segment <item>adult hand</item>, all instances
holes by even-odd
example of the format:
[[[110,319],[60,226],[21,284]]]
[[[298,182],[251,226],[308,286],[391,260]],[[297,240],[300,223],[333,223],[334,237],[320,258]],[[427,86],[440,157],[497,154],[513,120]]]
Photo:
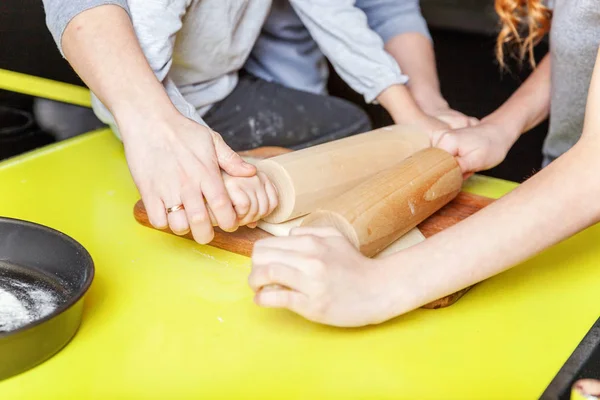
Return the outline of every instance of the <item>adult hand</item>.
[[[393,292],[392,288],[386,287],[385,275],[380,270],[378,261],[365,257],[344,238],[340,232],[332,228],[323,228],[301,227],[292,230],[290,236],[269,238],[256,242],[252,256],[252,271],[249,277],[249,284],[256,293],[255,301],[260,307],[279,308],[286,308],[314,322],[343,327],[354,327],[380,323],[390,317],[386,314],[388,303],[385,296]]]
[[[432,142],[433,146],[445,150],[456,157],[465,177],[469,176],[476,172],[489,169],[494,167],[502,162],[514,142],[511,135],[504,131],[501,125],[489,122],[482,122],[476,126],[453,131],[437,132],[434,136]]]
[[[252,176],[256,174],[255,167],[244,162],[223,140],[217,133],[183,116],[176,111],[165,116],[160,115],[144,116],[131,115],[125,120],[119,122],[130,172],[141,195],[151,223],[155,227],[161,229],[169,226],[174,233],[181,235],[191,230],[194,238],[198,243],[205,244],[213,239],[214,233],[207,205],[220,228],[226,231],[237,230],[237,217],[223,182],[220,169],[234,176]],[[184,208],[167,214],[166,209],[183,204]]]

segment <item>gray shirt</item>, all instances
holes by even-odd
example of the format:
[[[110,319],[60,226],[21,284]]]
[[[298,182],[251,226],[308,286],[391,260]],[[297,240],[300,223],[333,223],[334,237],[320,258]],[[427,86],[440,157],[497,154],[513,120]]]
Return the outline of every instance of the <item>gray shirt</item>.
[[[112,1],[102,0],[73,1],[69,0],[44,0],[48,25],[58,45],[67,24],[74,16],[87,9],[104,4],[117,4],[129,11],[136,34],[146,57],[159,80],[163,83],[172,101],[182,114],[200,123],[204,123],[201,117],[213,104],[226,97],[237,84],[237,72],[242,68],[248,57],[271,8],[271,0],[116,0]],[[402,74],[396,62],[384,49],[382,38],[370,29],[364,12],[354,6],[355,0],[289,0],[291,4],[323,52],[340,72],[343,79],[364,96],[367,102],[373,101],[383,90],[392,85],[405,83],[408,78]],[[108,110],[93,96],[94,109],[100,119],[116,128]]]
[[[281,84],[287,87],[319,94],[326,94],[326,90],[329,70],[323,53],[288,0],[274,0],[272,8],[266,22],[245,66],[248,71],[264,80]],[[356,0],[355,5],[365,13],[370,28],[376,32],[386,44],[391,38],[404,33],[418,33],[431,40],[427,24],[421,13],[418,0]]]
[[[554,0],[552,27],[550,35],[551,73],[552,79],[550,121],[549,131],[543,147],[544,166],[571,148],[579,139],[582,132],[588,92],[594,66],[600,43],[600,2],[596,0]]]

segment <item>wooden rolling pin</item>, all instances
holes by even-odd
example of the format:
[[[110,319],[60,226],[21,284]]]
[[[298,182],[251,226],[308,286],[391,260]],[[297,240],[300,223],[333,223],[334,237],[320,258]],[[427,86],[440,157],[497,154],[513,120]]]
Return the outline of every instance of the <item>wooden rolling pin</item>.
[[[455,159],[448,153],[438,148],[428,148],[418,152],[393,166],[376,174],[366,181],[347,191],[341,196],[331,201],[306,217],[300,226],[334,226],[364,254],[369,257],[376,255],[407,232],[416,226],[456,197],[460,190],[463,182],[461,169]]]
[[[390,167],[418,151],[430,147],[429,135],[415,127],[394,125],[285,154],[261,161],[256,164],[258,169],[267,175],[278,191],[279,197],[279,205],[264,221],[271,223],[281,223],[308,214],[331,199],[336,198],[376,173]]]

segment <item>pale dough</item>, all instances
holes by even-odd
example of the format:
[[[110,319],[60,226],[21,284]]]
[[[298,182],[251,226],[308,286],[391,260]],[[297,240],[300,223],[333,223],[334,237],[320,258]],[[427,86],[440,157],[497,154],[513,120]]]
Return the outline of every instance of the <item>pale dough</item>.
[[[375,256],[373,258],[377,259],[386,257],[417,244],[422,242],[426,239],[417,227],[412,229]],[[280,224],[274,224],[261,221],[258,222],[258,228],[259,228],[275,236],[288,236],[291,230],[292,229],[300,225],[304,217],[300,217]]]
[[[255,165],[260,161],[263,159],[258,158],[242,156],[241,158],[246,162],[250,164]]]
[[[375,256],[373,258],[377,259],[386,257],[415,245],[422,242],[426,240],[425,236],[421,233],[419,229],[415,227]]]
[[[291,230],[296,227],[300,226],[304,218],[303,216],[298,218],[294,219],[278,224],[265,222],[266,221],[259,221],[257,227],[275,236],[288,236]]]

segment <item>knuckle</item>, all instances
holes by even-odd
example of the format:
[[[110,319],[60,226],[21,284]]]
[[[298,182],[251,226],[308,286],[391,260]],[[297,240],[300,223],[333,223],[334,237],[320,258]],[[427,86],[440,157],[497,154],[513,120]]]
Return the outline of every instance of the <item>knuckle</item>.
[[[326,317],[328,313],[329,307],[327,300],[321,296],[315,301],[311,302],[310,311],[310,316],[313,320],[318,321],[322,321]]]
[[[324,261],[320,258],[312,258],[309,263],[314,276],[318,278],[320,278],[324,276],[326,270],[326,266]]]
[[[189,211],[190,218],[190,222],[193,224],[204,224],[209,222],[209,218],[207,214],[204,210],[196,209],[197,210],[193,210]]]
[[[320,247],[320,238],[310,235],[304,238],[304,240],[306,243],[308,247],[316,249],[316,248]]]
[[[290,229],[289,236],[301,236],[304,229],[307,229],[304,227],[294,227]]]
[[[231,207],[231,203],[229,197],[223,193],[219,193],[209,198],[207,198],[207,200],[212,210],[216,211],[219,210],[223,210]]]
[[[352,249],[356,248],[344,237],[340,234],[339,234],[332,238],[330,243],[332,247],[340,249],[346,248],[347,250],[349,245]]]
[[[213,139],[213,140],[218,141],[223,141],[223,139],[221,135],[217,132],[212,129],[209,129],[211,135]]]
[[[288,297],[289,297],[288,301],[288,305],[290,308],[297,309],[301,309],[302,298],[301,295],[297,294],[289,293]]]
[[[200,177],[201,181],[212,180],[216,179],[218,175],[220,179],[220,174],[218,168],[218,162],[216,157],[213,153],[203,154],[202,158],[198,157],[199,159],[199,164],[196,168],[197,172],[197,176]]]
[[[314,290],[315,293],[317,298],[322,299],[327,295],[328,291],[326,285],[322,282],[320,282],[315,285]]]
[[[340,231],[333,227],[327,227],[323,230],[327,235],[337,237],[341,235]]]
[[[259,219],[263,218],[268,212],[268,204],[264,203],[261,203],[258,211],[254,217],[255,222],[256,221]]]
[[[238,212],[244,214],[248,213],[251,207],[251,203],[249,199],[247,197],[245,198],[241,198],[235,201],[235,207]]]
[[[283,307],[287,307],[291,305],[291,294],[289,291],[285,290],[286,291],[280,291],[276,292],[277,299],[277,303],[281,306]]]
[[[251,259],[253,268],[257,268],[257,271],[263,268],[264,263],[265,259],[265,254],[268,254],[267,248],[263,245],[261,241],[257,241],[254,245],[252,252]]]
[[[197,181],[185,180],[182,184],[179,190],[181,194],[182,200],[186,200],[188,201],[193,200],[195,201],[202,196],[199,184],[193,184]]]
[[[271,281],[275,280],[278,276],[278,269],[271,265],[265,267],[263,272],[266,278],[270,281]]]
[[[315,254],[319,254],[319,255],[325,252],[327,247],[326,244],[325,239],[320,237],[310,235],[312,236],[306,236],[307,247]]]

